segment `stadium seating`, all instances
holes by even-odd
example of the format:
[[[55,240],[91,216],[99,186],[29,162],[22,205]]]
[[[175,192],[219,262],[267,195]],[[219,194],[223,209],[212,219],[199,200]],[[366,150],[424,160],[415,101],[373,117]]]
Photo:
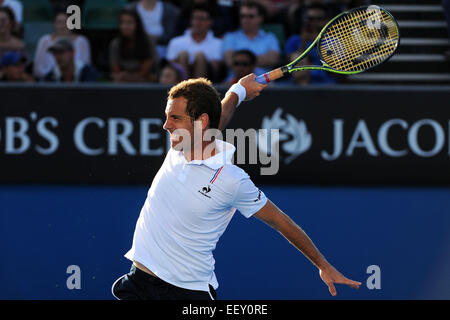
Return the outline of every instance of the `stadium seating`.
[[[26,45],[26,49],[30,59],[34,59],[34,56],[38,42],[43,35],[48,34],[53,32],[53,22],[24,22],[24,40]]]
[[[51,4],[49,0],[21,0],[23,5],[24,13],[24,22],[48,22],[53,20],[53,10]]]
[[[83,24],[84,28],[91,29],[99,30],[112,29],[117,29],[118,25],[118,18],[120,10],[126,6],[128,2],[125,0],[86,0],[83,11]]]

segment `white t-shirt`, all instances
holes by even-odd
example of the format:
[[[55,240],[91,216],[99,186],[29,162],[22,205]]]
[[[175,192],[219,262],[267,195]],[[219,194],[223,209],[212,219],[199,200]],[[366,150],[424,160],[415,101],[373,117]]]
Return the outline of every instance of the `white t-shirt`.
[[[147,34],[159,37],[163,34],[164,30],[162,24],[163,7],[162,2],[158,1],[155,6],[154,10],[147,10],[143,7],[141,3],[137,3],[137,11],[140,16],[145,30]]]
[[[166,56],[168,60],[172,60],[176,59],[180,52],[185,51],[189,53],[189,63],[193,63],[197,52],[202,52],[205,56],[208,61],[222,60],[222,40],[218,38],[214,37],[213,32],[210,30],[205,38],[202,42],[197,42],[192,39],[190,28],[181,36],[171,39],[168,45]]]
[[[9,7],[13,12],[14,13],[16,22],[20,24],[23,22],[23,8],[22,3],[16,0],[4,0],[2,5],[0,6],[5,7]]]
[[[256,187],[244,171],[230,162],[235,150],[235,146],[220,140],[216,140],[216,148],[220,151],[216,155],[205,160],[194,160],[188,163],[181,152],[170,149],[162,166],[154,178],[136,225],[132,247],[124,256],[128,259],[140,262],[163,280],[176,286],[192,290],[209,291],[209,283],[216,289],[218,284],[214,271],[215,260],[212,253],[220,237],[225,230],[237,209],[248,219],[266,204],[267,200],[263,192]]]

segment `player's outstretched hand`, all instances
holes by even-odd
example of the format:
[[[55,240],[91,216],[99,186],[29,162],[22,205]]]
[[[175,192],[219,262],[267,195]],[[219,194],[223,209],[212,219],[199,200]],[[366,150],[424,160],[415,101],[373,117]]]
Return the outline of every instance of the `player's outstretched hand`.
[[[256,75],[252,73],[240,79],[239,82],[246,90],[246,97],[245,101],[247,101],[251,100],[260,95],[260,93],[263,89],[267,87],[267,84],[261,84],[255,81]]]
[[[327,285],[332,296],[336,296],[337,294],[336,288],[335,288],[334,284],[344,284],[356,289],[358,289],[361,284],[361,282],[354,281],[349,279],[344,276],[332,266],[328,267],[330,268],[324,269],[320,269],[320,276],[324,283]]]

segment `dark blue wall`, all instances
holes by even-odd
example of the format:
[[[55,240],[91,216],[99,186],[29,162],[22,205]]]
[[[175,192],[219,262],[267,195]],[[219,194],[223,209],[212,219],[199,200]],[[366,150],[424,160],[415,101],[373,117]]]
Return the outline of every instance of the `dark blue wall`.
[[[338,285],[338,299],[450,299],[450,189],[337,188],[281,187],[261,186],[268,197],[302,226],[332,264],[350,278],[364,282],[358,291]],[[134,226],[147,191],[147,187],[5,186],[0,191],[0,299],[112,299],[110,288],[115,279],[128,271],[130,264],[123,256],[131,245]],[[226,299],[326,299],[331,298],[326,287],[321,281],[314,266],[275,231],[253,218],[247,220],[237,213],[215,250],[217,276],[220,284],[217,298]],[[370,290],[366,287],[367,269],[371,264],[381,267],[381,290]],[[78,265],[81,269],[81,290],[69,290],[66,286],[68,265]]]

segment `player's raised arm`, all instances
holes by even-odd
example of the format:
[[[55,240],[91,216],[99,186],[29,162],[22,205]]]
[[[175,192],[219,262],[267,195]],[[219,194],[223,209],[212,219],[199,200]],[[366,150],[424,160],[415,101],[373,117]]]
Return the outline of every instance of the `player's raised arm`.
[[[320,252],[308,236],[289,216],[284,213],[275,205],[269,200],[268,200],[265,206],[253,215],[278,231],[292,244],[308,258],[319,270],[321,278],[329,288],[330,293],[334,296],[337,294],[336,290],[334,286],[335,283],[348,285],[354,288],[358,288],[362,283],[351,280],[345,277],[330,264]]]
[[[252,73],[240,79],[238,83],[233,85],[227,92],[225,96],[221,102],[222,104],[222,112],[219,126],[219,130],[223,130],[227,126],[233,115],[237,107],[242,101],[246,101],[251,100],[260,95],[260,92],[268,86],[259,83],[255,81],[256,75]]]

